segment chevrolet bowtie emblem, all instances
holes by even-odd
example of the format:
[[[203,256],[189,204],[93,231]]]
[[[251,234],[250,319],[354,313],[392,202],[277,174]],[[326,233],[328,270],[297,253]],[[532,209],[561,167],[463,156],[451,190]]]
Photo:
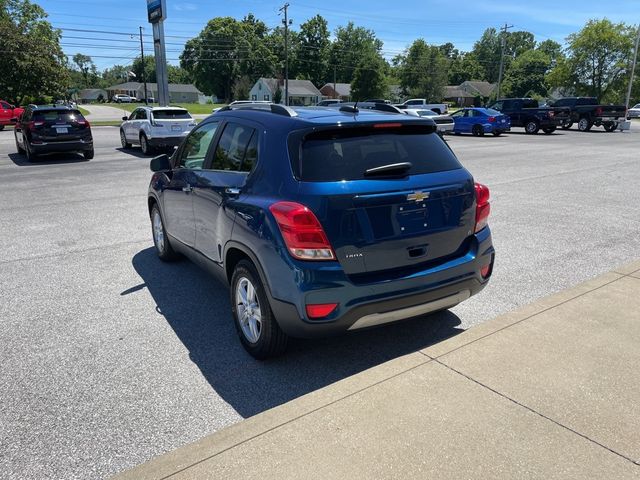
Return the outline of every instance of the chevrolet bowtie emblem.
[[[430,194],[430,192],[426,192],[418,191],[407,195],[407,200],[410,201],[414,201],[419,202],[429,198]]]

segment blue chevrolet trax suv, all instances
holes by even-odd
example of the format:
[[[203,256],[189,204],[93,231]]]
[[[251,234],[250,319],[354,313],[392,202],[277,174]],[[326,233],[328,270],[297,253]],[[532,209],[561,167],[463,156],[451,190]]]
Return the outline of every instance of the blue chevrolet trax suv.
[[[232,315],[241,343],[252,356],[262,359],[283,353],[289,337],[315,337],[375,326],[453,307],[483,289],[490,278],[495,257],[488,222],[490,208],[488,187],[477,183],[438,134],[433,120],[356,108],[293,108],[277,105],[223,108],[196,126],[171,157],[164,155],[152,159],[148,203],[155,247],[160,258],[168,261],[184,255],[229,284]]]

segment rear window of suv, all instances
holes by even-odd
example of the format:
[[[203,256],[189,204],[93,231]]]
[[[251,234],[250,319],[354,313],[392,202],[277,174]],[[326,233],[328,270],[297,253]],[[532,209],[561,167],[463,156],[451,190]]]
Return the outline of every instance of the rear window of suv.
[[[187,110],[176,110],[170,109],[172,110],[153,110],[153,115],[155,119],[160,120],[183,119],[191,119],[191,116]]]
[[[33,121],[58,122],[71,122],[84,120],[83,115],[77,110],[61,110],[37,111],[37,110],[33,112]]]
[[[385,175],[368,176],[365,172],[373,168],[408,162],[412,165],[402,175],[414,175],[459,169],[461,165],[446,143],[433,132],[433,127],[426,125],[405,125],[389,128],[362,127],[314,132],[306,136],[300,148],[291,148],[292,164],[296,177],[302,181],[319,182],[345,181],[368,179],[384,179],[390,177]],[[298,142],[293,135],[292,142]]]

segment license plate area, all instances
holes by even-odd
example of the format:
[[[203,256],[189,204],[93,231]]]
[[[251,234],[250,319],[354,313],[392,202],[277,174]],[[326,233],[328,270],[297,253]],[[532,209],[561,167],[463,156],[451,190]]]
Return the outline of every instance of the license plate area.
[[[182,131],[182,129],[180,125],[172,125],[171,127],[171,131],[177,132]]]

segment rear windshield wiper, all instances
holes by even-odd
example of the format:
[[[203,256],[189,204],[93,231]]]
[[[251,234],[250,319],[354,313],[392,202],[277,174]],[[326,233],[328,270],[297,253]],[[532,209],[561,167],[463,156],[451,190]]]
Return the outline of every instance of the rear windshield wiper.
[[[364,176],[396,176],[404,173],[411,169],[413,165],[411,162],[400,162],[402,163],[397,163],[385,165],[368,169],[364,171]]]

